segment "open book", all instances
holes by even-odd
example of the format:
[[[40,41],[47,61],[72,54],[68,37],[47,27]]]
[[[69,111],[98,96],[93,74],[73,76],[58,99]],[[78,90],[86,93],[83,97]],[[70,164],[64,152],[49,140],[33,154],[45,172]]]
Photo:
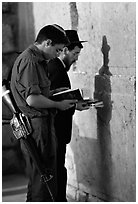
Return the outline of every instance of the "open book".
[[[75,99],[79,101],[79,100],[83,100],[82,94],[80,89],[76,88],[78,89],[70,89],[63,91],[53,94],[50,98],[55,101],[59,101],[67,99]]]
[[[83,104],[84,102],[84,106],[87,105],[100,106],[104,103],[102,101],[91,99],[93,98],[84,98],[82,94],[82,91],[78,88],[76,89],[70,89],[63,91],[53,94],[50,98],[55,101],[59,101],[67,99],[75,99],[82,102]]]

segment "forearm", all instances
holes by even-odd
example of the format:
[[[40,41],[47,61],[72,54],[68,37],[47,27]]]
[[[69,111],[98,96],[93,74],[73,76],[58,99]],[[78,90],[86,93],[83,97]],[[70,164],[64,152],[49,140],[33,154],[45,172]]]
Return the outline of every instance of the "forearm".
[[[53,101],[42,95],[29,95],[26,100],[27,104],[32,107],[40,109],[41,108],[58,108],[59,102],[57,102]]]
[[[70,108],[74,106],[76,104],[77,100],[68,100],[58,101],[60,102],[53,101],[42,95],[29,95],[26,100],[26,101],[28,105],[37,109],[50,108],[56,108],[61,110],[65,110]]]

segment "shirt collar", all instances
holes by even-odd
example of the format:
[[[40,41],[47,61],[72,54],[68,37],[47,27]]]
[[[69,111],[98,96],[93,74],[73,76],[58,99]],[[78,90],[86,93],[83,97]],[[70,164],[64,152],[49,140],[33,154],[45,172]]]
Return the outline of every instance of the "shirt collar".
[[[58,58],[62,63],[64,67],[65,69],[66,67],[66,66],[63,60],[59,57]]]
[[[34,44],[29,47],[29,48],[38,59],[40,61],[47,61],[47,59],[45,59],[44,55],[42,53],[37,47],[38,46],[34,46],[36,45]]]

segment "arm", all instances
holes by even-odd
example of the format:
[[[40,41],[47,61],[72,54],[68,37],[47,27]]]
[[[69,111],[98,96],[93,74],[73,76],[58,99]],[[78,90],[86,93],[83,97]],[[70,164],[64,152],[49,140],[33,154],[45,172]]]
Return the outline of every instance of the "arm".
[[[26,100],[26,101],[28,105],[33,107],[36,108],[56,108],[61,110],[65,110],[70,108],[74,106],[74,104],[78,101],[76,100],[65,100],[58,102],[53,101],[40,94],[38,95],[31,94],[33,95],[29,95]]]

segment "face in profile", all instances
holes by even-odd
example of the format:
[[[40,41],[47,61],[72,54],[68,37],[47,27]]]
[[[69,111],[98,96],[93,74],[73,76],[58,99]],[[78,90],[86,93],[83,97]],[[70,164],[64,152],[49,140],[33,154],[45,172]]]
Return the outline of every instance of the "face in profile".
[[[69,52],[69,57],[70,65],[76,62],[78,59],[81,49],[81,47],[80,49],[77,45],[74,49]]]
[[[45,58],[49,60],[50,59],[52,59],[58,57],[61,52],[62,52],[65,45],[63,44],[55,44],[53,45],[51,40],[49,39],[43,42],[43,50],[42,48],[43,53],[45,56]]]
[[[64,44],[55,44],[55,45],[50,47],[49,51],[50,55],[50,59],[58,57],[63,50],[64,46]]]

